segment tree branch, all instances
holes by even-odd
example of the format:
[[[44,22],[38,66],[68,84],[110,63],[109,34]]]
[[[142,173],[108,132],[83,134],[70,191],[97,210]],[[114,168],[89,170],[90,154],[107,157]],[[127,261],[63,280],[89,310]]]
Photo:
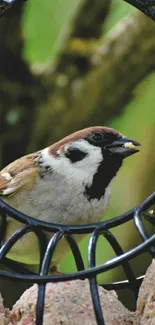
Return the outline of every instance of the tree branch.
[[[106,124],[108,120],[123,110],[124,105],[130,101],[133,95],[133,91],[136,86],[155,66],[155,59],[154,55],[155,47],[155,40],[154,36],[155,30],[155,25],[149,18],[138,12],[122,20],[108,36],[105,40],[101,41],[98,44],[89,42],[88,46],[80,40],[75,40],[81,42],[81,47],[85,55],[77,56],[77,61],[86,66],[85,73],[76,72],[75,64],[69,66],[63,62],[64,56],[62,55],[58,69],[53,76],[47,77],[51,89],[51,93],[48,98],[46,105],[37,108],[36,120],[30,148],[35,149],[57,139],[62,137],[68,133],[85,126],[89,124]],[[52,128],[52,125],[57,126]]]

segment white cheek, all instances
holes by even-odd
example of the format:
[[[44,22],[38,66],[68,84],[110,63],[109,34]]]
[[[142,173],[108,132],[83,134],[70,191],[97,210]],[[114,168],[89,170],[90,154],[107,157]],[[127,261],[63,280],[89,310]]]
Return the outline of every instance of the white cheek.
[[[83,140],[82,144],[80,140],[75,143],[76,144],[76,148],[83,150],[89,154],[83,159],[75,163],[73,163],[67,158],[62,154],[62,157],[60,151],[60,156],[55,158],[55,157],[50,154],[49,153],[49,149],[47,148],[43,150],[42,151],[42,157],[45,164],[51,166],[53,170],[63,177],[68,178],[71,182],[75,181],[88,184],[91,183],[94,175],[97,171],[99,165],[103,158],[100,147],[95,147],[90,144],[84,142]],[[66,148],[67,150],[67,145]]]

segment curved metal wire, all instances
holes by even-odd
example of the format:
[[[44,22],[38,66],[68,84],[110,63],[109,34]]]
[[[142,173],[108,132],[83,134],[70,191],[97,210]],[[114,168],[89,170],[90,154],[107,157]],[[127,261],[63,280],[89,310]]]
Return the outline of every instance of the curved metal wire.
[[[50,264],[52,257],[53,254],[56,248],[58,243],[64,235],[64,233],[60,231],[55,234],[54,234],[49,243],[46,250],[44,258],[42,262],[41,270],[40,272],[40,276],[47,275],[49,271]],[[38,291],[37,305],[36,312],[36,324],[38,325],[42,325],[43,323],[43,319],[44,303],[45,295],[46,283],[44,283],[39,286]]]
[[[117,290],[127,288],[131,289],[136,298],[138,289],[143,277],[136,278],[132,269],[129,263],[130,260],[144,252],[148,252],[152,256],[154,256],[155,246],[155,233],[149,237],[145,226],[142,220],[143,217],[155,228],[155,217],[146,211],[155,203],[155,191],[139,205],[123,215],[95,224],[78,226],[68,225],[52,224],[31,218],[21,213],[10,206],[6,203],[0,200],[0,212],[1,218],[0,237],[1,241],[0,252],[0,263],[9,267],[11,271],[0,270],[0,277],[24,281],[38,284],[38,296],[36,312],[36,325],[42,325],[44,308],[44,303],[46,284],[52,282],[72,281],[78,279],[89,279],[91,294],[97,325],[105,325],[104,318],[101,307],[96,277],[100,273],[105,272],[119,266],[123,266],[126,277],[126,280],[107,284],[101,284],[107,289],[113,289]],[[39,274],[32,273],[20,264],[10,260],[6,257],[10,249],[28,232],[34,232],[37,237],[40,244],[40,269]],[[73,254],[77,270],[76,272],[66,274],[52,275],[48,274],[53,255],[56,248],[62,238],[66,239]],[[123,225],[132,219],[142,241],[139,245],[126,252],[123,251],[119,242],[111,232],[110,229]],[[108,260],[103,265],[96,265],[96,247],[99,236],[103,236],[111,246],[116,256]],[[82,257],[78,245],[73,236],[75,234],[91,234],[88,246],[88,263],[89,267],[85,269]],[[7,225],[7,220],[8,216],[22,223],[23,227],[15,232],[4,244],[3,239]],[[48,244],[44,231],[51,233],[51,238]]]
[[[94,276],[90,278],[89,279],[90,289],[93,305],[96,318],[97,324],[104,325],[106,325],[105,324],[101,307],[101,303],[100,300],[98,287],[97,283],[96,274],[94,274]],[[88,262],[89,268],[91,268],[95,267],[96,263],[96,247],[98,239],[100,235],[100,228],[96,228],[92,234],[89,242],[88,249]]]

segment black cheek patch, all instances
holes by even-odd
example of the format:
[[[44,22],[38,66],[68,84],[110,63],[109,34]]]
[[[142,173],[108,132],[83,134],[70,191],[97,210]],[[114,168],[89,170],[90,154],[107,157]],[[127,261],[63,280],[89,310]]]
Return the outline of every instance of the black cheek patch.
[[[84,152],[76,148],[68,148],[67,152],[65,152],[65,154],[66,158],[71,159],[69,160],[73,163],[75,163],[82,160],[83,159],[87,156],[87,153]]]

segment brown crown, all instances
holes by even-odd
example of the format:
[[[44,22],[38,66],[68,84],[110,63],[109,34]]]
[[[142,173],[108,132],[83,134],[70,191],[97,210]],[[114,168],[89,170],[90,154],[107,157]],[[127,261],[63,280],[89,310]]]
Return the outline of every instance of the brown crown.
[[[94,131],[98,131],[106,133],[112,133],[116,135],[116,136],[121,134],[117,131],[111,128],[107,127],[97,126],[92,126],[94,127],[89,127],[78,131],[67,136],[54,144],[50,146],[49,151],[51,154],[55,156],[57,152],[60,148],[63,149],[63,147],[68,143],[77,140],[81,138],[85,138],[88,134]]]

